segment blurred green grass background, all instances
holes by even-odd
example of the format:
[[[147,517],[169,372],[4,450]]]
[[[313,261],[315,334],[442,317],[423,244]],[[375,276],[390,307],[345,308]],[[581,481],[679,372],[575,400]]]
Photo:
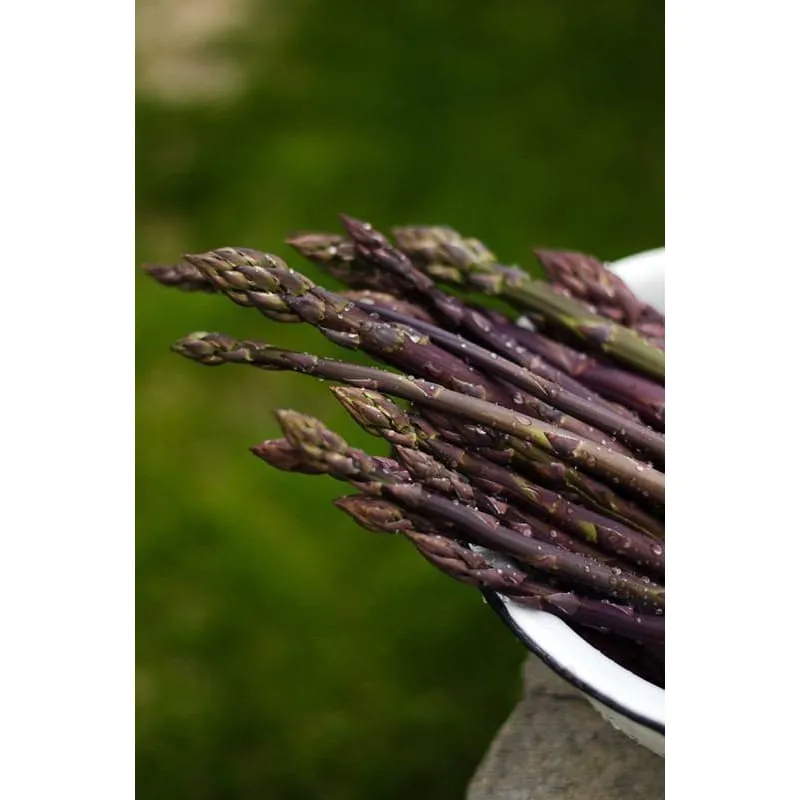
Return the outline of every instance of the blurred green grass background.
[[[610,259],[663,244],[663,6],[636,0],[583,4],[551,0],[507,3],[358,0],[249,3],[245,0],[137,0],[136,262],[176,260],[183,253],[236,244],[271,250],[299,265],[282,240],[295,229],[336,230],[342,210],[384,228],[409,222],[445,223],[483,239],[504,260],[532,267],[531,244],[582,249]],[[137,701],[137,789],[142,798],[459,798],[485,749],[515,701],[523,649],[472,591],[439,575],[400,541],[363,532],[329,504],[345,488],[326,479],[273,472],[247,452],[247,447],[279,433],[271,409],[288,406],[319,416],[361,446],[373,446],[318,383],[298,376],[234,369],[206,370],[169,354],[169,343],[192,330],[219,330],[332,354],[333,345],[298,326],[277,326],[222,299],[167,291],[136,275]]]

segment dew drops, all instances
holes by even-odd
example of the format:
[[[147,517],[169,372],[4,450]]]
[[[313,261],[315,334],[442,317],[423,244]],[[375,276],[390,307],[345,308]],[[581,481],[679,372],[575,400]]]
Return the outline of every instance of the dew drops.
[[[513,402],[518,405],[520,405],[524,402],[524,398],[522,394],[519,392],[515,392],[512,397]]]
[[[659,556],[663,554],[664,550],[662,546],[657,544],[655,544],[651,546],[652,553],[657,556]]]
[[[622,571],[620,567],[611,567],[611,572],[615,575],[621,575]]]
[[[635,468],[637,472],[644,472],[645,468],[643,465],[639,464],[637,464]]]
[[[514,415],[515,421],[521,425],[528,426],[532,424],[532,420],[528,417],[521,415]]]

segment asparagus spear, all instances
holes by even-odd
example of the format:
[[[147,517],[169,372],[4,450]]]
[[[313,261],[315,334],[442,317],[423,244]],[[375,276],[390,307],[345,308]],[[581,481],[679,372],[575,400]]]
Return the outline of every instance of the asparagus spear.
[[[511,347],[512,343],[493,334],[490,321],[458,299],[441,291],[429,277],[415,267],[403,253],[393,247],[385,237],[365,223],[341,214],[345,226],[355,242],[355,250],[351,264],[353,268],[350,273],[346,273],[346,261],[339,262],[339,278],[354,274],[356,283],[360,266],[366,264],[388,272],[395,277],[401,292],[414,294],[426,299],[434,310],[453,327],[466,329],[472,334],[495,345],[499,352]],[[508,394],[523,412],[531,414],[541,420],[630,455],[631,451],[609,438],[587,421],[555,410],[540,393],[532,396],[511,387]],[[462,357],[461,349],[470,345],[459,339],[453,348],[452,339],[439,342],[429,334],[433,331],[445,332],[434,326],[428,328],[429,338]],[[396,321],[420,330],[407,316]],[[494,366],[487,352],[484,364]]]
[[[463,423],[456,426],[449,417],[425,408],[421,413],[434,427],[444,440],[474,452],[488,460],[507,468],[512,467],[533,479],[536,483],[557,491],[564,497],[621,522],[634,529],[660,540],[664,540],[664,525],[661,521],[620,495],[604,484],[550,456],[534,446],[484,427]],[[336,395],[349,391],[360,391],[347,387],[332,387]]]
[[[475,505],[486,513],[495,514],[504,513],[506,509],[476,491],[466,476],[449,467],[434,457],[415,448],[395,446],[394,451],[396,459],[407,471],[412,479],[430,490],[468,504]]]
[[[536,316],[528,313],[518,319],[516,323],[511,322],[506,316],[492,309],[482,309],[483,313],[490,318],[494,326],[495,335],[501,340],[507,339],[513,346],[506,350],[506,358],[541,376],[561,385],[566,389],[597,404],[608,408],[621,416],[641,424],[642,420],[636,412],[625,404],[605,398],[561,368],[526,345],[525,340],[530,331],[535,331],[538,323]],[[615,366],[622,374],[633,375],[631,372]],[[642,376],[636,376],[652,384],[657,385]],[[546,371],[552,372],[556,377],[549,377]]]
[[[487,516],[469,507],[433,494],[414,484],[400,485],[386,485],[382,487],[383,496],[416,513],[432,519],[440,519],[453,525],[459,536],[499,553],[507,554],[549,574],[553,574],[600,592],[607,596],[623,600],[638,608],[664,612],[665,588],[646,579],[640,579],[604,564],[544,542],[525,538]]]
[[[301,255],[330,272],[336,278],[354,289],[362,289],[365,282],[373,281],[371,276],[383,276],[383,288],[376,290],[370,300],[371,304],[396,310],[411,297],[419,297],[433,307],[439,318],[451,328],[465,330],[487,347],[510,358],[520,353],[519,344],[509,335],[498,336],[493,333],[487,311],[472,308],[456,298],[443,292],[419,270],[399,251],[393,251],[404,260],[394,264],[391,271],[387,271],[387,264],[380,262],[378,267],[358,257],[353,242],[347,242],[334,234],[307,234],[287,240]],[[528,354],[531,360],[523,365],[550,380],[564,383],[567,388],[585,397],[603,403],[601,399],[564,373],[560,373],[538,357]],[[349,223],[367,228],[366,224],[347,218]],[[320,245],[332,241],[338,243],[331,248]],[[419,318],[419,313],[411,313],[407,315]]]
[[[416,530],[413,522],[399,506],[377,498],[353,495],[337,499],[335,504],[367,529],[390,533],[401,533],[412,542],[422,555],[441,570],[457,580],[508,596],[516,602],[549,612],[568,622],[615,634],[632,640],[659,643],[664,641],[664,617],[653,614],[643,614],[630,607],[583,597],[536,581],[523,571],[511,565],[499,568],[483,554],[467,548],[448,537],[427,531]]]
[[[143,268],[147,274],[158,282],[165,286],[177,288],[183,291],[213,293],[217,291],[216,287],[192,264],[184,262],[173,265],[147,264]]]
[[[277,467],[314,474],[327,474],[339,480],[347,481],[372,495],[379,494],[383,486],[408,483],[410,473],[393,460],[371,456],[356,448],[350,447],[344,439],[325,427],[319,420],[293,411],[279,410],[276,414],[287,439],[264,443],[251,449],[255,454]],[[422,466],[418,459],[412,459],[416,469],[416,477],[425,481],[431,488],[444,490],[447,494],[468,502],[476,500],[469,483],[431,461]],[[640,580],[617,567],[616,573],[624,579]],[[536,530],[539,539],[545,541],[550,534],[555,532]],[[491,504],[492,511],[497,511],[497,504]],[[491,518],[481,515],[484,522]]]
[[[391,482],[408,482],[410,477],[407,471],[393,459],[373,456],[351,446],[340,436],[329,429],[318,419],[292,410],[280,409],[274,412],[287,441],[310,468],[330,475],[340,480],[356,482],[360,485],[368,485],[378,494],[378,485]],[[264,447],[251,449],[255,454],[264,459],[267,453]]]
[[[339,235],[323,233],[301,233],[284,240],[301,255],[316,265],[324,269],[339,281],[353,289],[374,291],[379,293],[392,294],[396,288],[396,283],[392,276],[363,264],[357,269],[353,269],[356,256],[354,243]]]
[[[542,382],[534,375],[511,382],[501,378],[505,368],[496,353],[487,351],[474,343],[414,317],[380,308],[378,315],[409,330],[416,330],[425,337],[423,345],[431,342],[461,359],[480,367],[484,375],[490,376],[495,371],[493,386],[505,390],[485,398],[532,415],[538,419],[604,445],[626,455],[634,454],[601,426],[596,426],[582,414],[567,414],[545,401],[561,395],[562,387]],[[655,457],[658,458],[658,434],[609,411],[605,413],[594,404],[581,398],[573,407],[591,410],[589,414],[606,423],[606,427],[616,425],[616,429],[629,438],[628,432],[632,431],[633,439],[649,440],[655,444]],[[355,301],[355,305],[361,310],[374,316],[374,293],[369,302]],[[524,372],[523,368],[506,361],[506,367],[521,376]],[[436,377],[414,368],[410,369],[423,377]],[[519,390],[534,387],[533,393]],[[463,386],[454,386],[450,388],[463,390]],[[472,390],[474,396],[482,396]],[[641,434],[637,438],[637,429]]]
[[[572,551],[598,558],[598,553],[579,545],[562,532],[520,515],[516,516],[501,502],[474,490],[467,479],[431,457],[426,457],[418,451],[400,447],[396,448],[400,462],[387,458],[375,457],[349,445],[342,437],[327,428],[318,419],[287,410],[277,410],[276,415],[287,439],[269,440],[251,448],[251,452],[273,466],[283,470],[308,474],[325,474],[339,480],[348,482],[371,495],[379,494],[381,485],[385,483],[404,483],[413,478],[426,488],[465,503],[476,504],[486,513],[497,516],[508,516],[509,527],[519,533],[553,543]]]
[[[664,544],[629,527],[567,500],[557,493],[540,486],[511,470],[451,444],[433,438],[427,445],[435,456],[446,465],[463,472],[480,487],[486,481],[501,487],[505,495],[556,524],[562,529],[591,543],[609,553],[625,559],[662,577],[664,573]]]
[[[479,488],[490,493],[500,492],[547,519],[557,526],[604,550],[660,575],[664,572],[664,544],[631,527],[571,502],[558,493],[539,486],[505,466],[501,466],[453,444],[441,440],[435,428],[422,420],[417,421],[389,399],[373,392],[347,387],[333,387],[332,391],[354,418],[371,433],[382,436],[396,445],[397,455],[415,479],[426,475],[425,468],[432,469],[422,454],[414,456],[415,448],[423,449],[452,470],[465,475]]]
[[[410,293],[423,299],[450,328],[462,332],[497,355],[502,355],[549,380],[564,384],[565,388],[603,405],[602,400],[595,396],[585,396],[585,391],[562,373],[558,375],[540,359],[525,351],[511,333],[501,334],[496,329],[489,314],[471,307],[458,298],[443,291],[401,251],[393,247],[387,238],[367,224],[341,214],[342,219],[356,246],[351,273],[358,273],[358,266],[365,263],[388,272],[396,278],[401,293]],[[343,263],[340,268],[340,274],[344,279],[345,271]]]
[[[260,310],[266,307],[274,309],[280,304],[289,312],[315,327],[329,339],[346,348],[358,348],[395,367],[441,383],[455,390],[485,399],[510,405],[509,394],[485,376],[449,352],[433,344],[426,336],[417,334],[411,329],[375,318],[346,298],[317,285],[302,273],[289,269],[283,261],[272,255],[261,253],[254,259],[251,251],[239,251],[233,247],[187,257],[220,289],[243,304],[250,304]]]
[[[478,398],[459,393],[425,380],[410,378],[370,367],[322,358],[309,354],[280,349],[258,342],[240,342],[226,335],[200,333],[191,335],[173,345],[176,352],[205,364],[216,365],[227,362],[249,363],[267,369],[293,370],[398,396],[431,408],[495,428],[521,440],[533,443],[547,453],[607,480],[616,480],[628,490],[647,500],[664,503],[664,475],[650,466],[542,422]]]
[[[455,353],[459,353],[467,360],[487,373],[494,373],[543,401],[647,453],[651,457],[663,462],[665,451],[664,437],[650,428],[622,416],[610,409],[567,391],[564,387],[537,375],[525,368],[473,342],[418,319],[414,319],[384,306],[376,306],[380,315],[395,322],[415,329],[429,337],[431,341]],[[358,304],[366,310],[370,307],[370,303]]]
[[[431,491],[439,492],[460,502],[475,504],[485,513],[505,520],[510,528],[521,535],[540,539],[601,561],[605,560],[602,554],[575,541],[561,531],[514,512],[507,504],[481,492],[476,492],[467,480],[431,457],[426,458],[419,451],[396,447],[401,463],[390,458],[374,457],[348,445],[346,441],[323,425],[319,420],[295,412],[279,410],[276,414],[287,438],[266,441],[251,448],[251,452],[274,467],[286,471],[308,474],[324,474],[338,480],[347,482],[371,496],[379,495],[381,484],[408,482],[412,478]]]
[[[329,468],[327,464],[313,460],[305,453],[297,448],[284,438],[265,441],[258,445],[250,448],[252,453],[277,469],[288,472],[317,475],[328,474]]]
[[[618,276],[597,259],[587,254],[536,248],[534,252],[551,283],[572,298],[594,306],[599,314],[637,331],[644,336],[652,340],[658,331],[663,339],[665,319],[663,315],[653,307],[639,299]]]
[[[638,423],[636,417],[624,407],[614,409],[601,397],[562,371],[557,369],[539,356],[522,347],[507,319],[484,309],[478,310],[443,292],[400,251],[392,248],[388,240],[365,223],[345,217],[345,222],[354,237],[360,240],[358,252],[354,244],[332,234],[307,234],[288,240],[300,254],[327,270],[339,280],[352,287],[379,286],[384,290],[377,293],[383,300],[372,297],[370,311],[386,309],[398,312],[398,301],[387,301],[390,292],[422,298],[450,328],[459,330],[494,353],[500,355],[598,406],[604,407]],[[502,330],[495,325],[498,316],[504,325]]]
[[[398,446],[396,450],[398,460],[404,465],[413,479],[425,488],[474,506],[479,510],[499,520],[510,529],[526,537],[540,540],[621,569],[627,573],[632,571],[631,565],[620,561],[598,549],[583,538],[575,538],[553,524],[525,513],[518,507],[502,499],[504,487],[485,479],[473,479],[474,486],[462,475],[450,469],[434,456],[418,449]]]
[[[530,350],[534,352],[605,398],[621,403],[638,413],[646,422],[663,428],[665,417],[665,391],[662,385],[612,364],[603,363],[588,355],[547,337],[537,331],[523,329],[507,324],[505,329],[517,337]]]
[[[407,448],[396,448],[400,460],[370,455],[349,445],[342,437],[329,429],[316,418],[289,410],[277,410],[275,413],[286,439],[268,440],[251,448],[251,452],[273,466],[284,471],[326,475],[349,483],[372,495],[378,495],[380,484],[409,482],[413,478],[432,491],[438,491],[461,502],[476,503],[475,491],[467,479],[434,459],[424,463],[411,457]],[[484,501],[485,511],[493,514],[497,509],[494,503]]]
[[[531,309],[545,317],[550,324],[623,364],[663,382],[664,378],[664,353],[633,331],[586,310],[580,303],[560,294],[544,281],[536,280],[520,269],[499,266],[486,248],[477,246],[474,240],[468,241],[451,229],[438,227],[406,227],[394,229],[394,234],[402,250],[430,274],[493,295],[497,295],[520,307]]]
[[[380,313],[382,309],[391,308],[404,318],[422,322],[435,326],[434,318],[421,306],[406,299],[388,293],[369,290],[349,290],[341,292],[342,296],[352,301],[359,307],[369,313],[377,312],[382,316],[391,320],[391,317]],[[400,322],[400,320],[392,320],[393,321]]]

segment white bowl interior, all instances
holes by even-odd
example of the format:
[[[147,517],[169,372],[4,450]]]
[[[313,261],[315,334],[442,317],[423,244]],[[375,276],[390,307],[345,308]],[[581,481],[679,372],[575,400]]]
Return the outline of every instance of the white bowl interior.
[[[589,644],[559,619],[550,614],[518,605],[502,597],[510,617],[523,633],[558,664],[595,692],[641,719],[663,728],[665,712],[664,707],[665,694],[663,689],[648,682],[616,663]],[[610,266],[638,296],[663,312],[664,308],[664,283],[665,253],[663,249],[650,251],[616,262]]]

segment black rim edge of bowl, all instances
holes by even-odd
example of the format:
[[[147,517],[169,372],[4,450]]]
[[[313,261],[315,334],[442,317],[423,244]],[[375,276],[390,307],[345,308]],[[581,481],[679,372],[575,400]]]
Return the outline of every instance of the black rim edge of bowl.
[[[572,685],[610,709],[643,726],[661,735],[665,735],[665,726],[640,715],[624,707],[620,703],[598,691],[557,661],[526,634],[515,621],[509,612],[505,602],[495,591],[483,591],[482,593],[488,604],[526,647],[530,651],[539,658],[550,668]]]

